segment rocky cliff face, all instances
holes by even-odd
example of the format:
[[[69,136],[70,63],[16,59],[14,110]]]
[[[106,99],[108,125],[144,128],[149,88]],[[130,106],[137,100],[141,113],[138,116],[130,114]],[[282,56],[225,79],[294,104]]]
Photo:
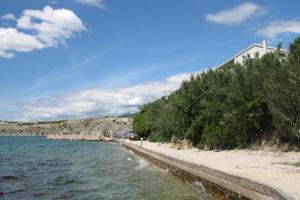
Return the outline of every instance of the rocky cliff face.
[[[113,134],[116,135],[124,131],[128,131],[132,129],[132,119],[125,117],[113,117],[109,118],[98,118],[79,120],[75,120],[42,122],[24,123],[0,122],[0,135],[9,135],[40,136],[44,136],[60,134],[92,135],[102,135],[109,136]]]

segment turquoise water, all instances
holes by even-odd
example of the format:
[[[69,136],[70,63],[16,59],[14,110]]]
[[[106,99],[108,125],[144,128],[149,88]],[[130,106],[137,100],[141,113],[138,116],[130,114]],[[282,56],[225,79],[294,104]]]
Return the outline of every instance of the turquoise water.
[[[0,137],[0,199],[8,200],[55,199],[112,199],[116,200],[129,199],[173,199],[210,199],[204,192],[159,169],[152,166],[144,160],[125,150],[117,144],[97,142],[65,141],[51,141],[41,137]]]

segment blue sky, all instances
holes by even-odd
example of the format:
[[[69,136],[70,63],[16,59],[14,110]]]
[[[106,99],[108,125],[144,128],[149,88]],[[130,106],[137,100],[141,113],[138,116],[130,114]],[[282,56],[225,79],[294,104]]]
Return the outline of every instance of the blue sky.
[[[187,1],[173,0],[63,0],[0,0],[0,120],[48,120],[66,118],[81,118],[97,116],[116,115],[136,111],[139,106],[175,89],[192,74],[217,65],[253,43],[259,43],[264,39],[268,39],[271,45],[276,46],[278,42],[282,42],[286,48],[291,41],[300,34],[299,2],[292,0],[288,1],[272,0],[249,1],[191,0]]]

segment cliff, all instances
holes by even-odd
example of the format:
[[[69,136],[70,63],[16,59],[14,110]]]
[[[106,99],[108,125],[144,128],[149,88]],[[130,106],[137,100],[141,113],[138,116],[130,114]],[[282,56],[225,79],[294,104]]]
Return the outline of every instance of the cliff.
[[[28,123],[14,122],[0,122],[0,135],[9,135],[32,136],[37,136],[60,135],[66,135],[70,134],[77,135],[104,135],[109,136],[112,134],[116,135],[124,131],[128,131],[132,129],[132,119],[125,117],[111,117],[107,118],[95,118],[79,120],[50,121],[46,122],[32,122]]]

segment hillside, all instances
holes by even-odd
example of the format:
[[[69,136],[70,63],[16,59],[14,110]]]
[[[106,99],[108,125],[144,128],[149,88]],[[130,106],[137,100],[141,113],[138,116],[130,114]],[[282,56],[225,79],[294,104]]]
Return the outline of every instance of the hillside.
[[[0,122],[0,135],[9,135],[32,136],[43,136],[59,134],[96,135],[100,134],[103,135],[109,135],[110,133],[117,134],[123,131],[130,130],[132,129],[132,122],[131,118],[123,117],[113,117],[109,118],[95,118],[79,120],[69,120],[59,121],[39,122],[25,123],[17,122]]]

